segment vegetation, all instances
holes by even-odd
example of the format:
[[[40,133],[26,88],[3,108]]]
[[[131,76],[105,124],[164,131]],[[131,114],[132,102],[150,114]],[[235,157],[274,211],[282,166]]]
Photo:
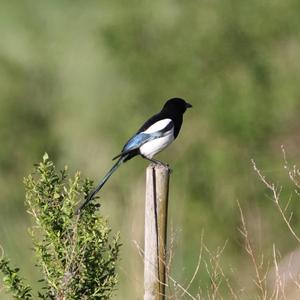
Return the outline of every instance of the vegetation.
[[[298,0],[208,1],[101,1],[21,1],[1,1],[0,20],[0,207],[0,242],[13,263],[22,270],[22,276],[30,282],[34,291],[39,288],[40,273],[31,267],[35,262],[30,249],[31,241],[25,233],[31,221],[24,211],[24,192],[19,184],[34,162],[46,151],[58,165],[69,164],[71,172],[81,170],[96,181],[111,167],[111,159],[146,118],[158,110],[166,98],[177,96],[185,98],[193,104],[193,109],[186,114],[181,134],[172,146],[157,157],[172,167],[169,214],[173,258],[170,269],[172,278],[186,288],[194,274],[201,246],[201,232],[208,248],[214,253],[227,242],[222,254],[223,267],[233,286],[244,288],[249,296],[257,295],[257,288],[253,281],[253,268],[245,251],[245,244],[240,234],[241,222],[237,199],[241,205],[254,252],[264,254],[265,261],[273,262],[273,244],[276,244],[277,259],[279,263],[300,247],[297,241],[291,238],[277,209],[269,199],[269,190],[259,181],[251,163],[253,158],[265,176],[285,187],[280,197],[288,199],[293,188],[282,162],[281,145],[285,146],[289,159],[299,165],[299,126],[300,20]],[[119,271],[120,278],[115,300],[138,299],[143,293],[142,260],[133,241],[143,245],[144,175],[147,162],[135,158],[120,168],[101,192],[102,213],[109,217],[113,231],[121,231],[123,245]],[[201,268],[187,291],[196,296],[200,286],[204,289],[211,286],[211,277]],[[292,201],[290,207],[293,212],[292,224],[295,232],[300,232],[300,218],[299,201]],[[202,259],[209,261],[210,255],[204,250]],[[0,291],[0,298],[6,300],[11,298]]]
[[[38,299],[107,299],[111,298],[117,282],[116,265],[120,246],[118,234],[111,239],[110,234],[111,230],[107,222],[99,213],[99,204],[90,203],[80,215],[74,213],[78,204],[89,191],[91,187],[91,182],[82,179],[79,173],[75,174],[74,178],[69,179],[66,168],[59,173],[46,153],[41,163],[36,166],[36,173],[25,178],[26,196],[28,211],[35,223],[31,230],[32,237],[34,241],[34,249],[37,260],[36,265],[40,268],[43,275],[41,288],[38,292]],[[4,283],[11,292],[15,299],[33,299],[31,287],[24,284],[19,274],[19,268],[11,268],[9,261],[3,257],[0,262],[0,269],[4,276]]]

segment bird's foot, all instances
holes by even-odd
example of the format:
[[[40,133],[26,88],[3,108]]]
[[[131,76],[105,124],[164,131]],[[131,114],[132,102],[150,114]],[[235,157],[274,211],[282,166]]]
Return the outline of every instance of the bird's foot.
[[[165,168],[168,169],[170,175],[172,173],[172,169],[170,168],[169,164],[161,162],[162,161],[157,161],[157,163],[156,164]]]
[[[163,162],[155,159],[153,158],[149,158],[145,156],[141,156],[144,158],[150,161],[155,165],[164,166],[162,167],[168,168],[170,173],[172,172],[171,167],[170,169],[169,164]]]

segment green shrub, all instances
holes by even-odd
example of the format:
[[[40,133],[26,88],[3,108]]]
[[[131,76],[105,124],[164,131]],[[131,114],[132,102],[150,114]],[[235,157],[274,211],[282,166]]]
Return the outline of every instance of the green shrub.
[[[91,189],[91,181],[81,178],[80,173],[76,173],[74,177],[69,179],[66,167],[58,173],[53,162],[49,160],[48,155],[45,154],[41,163],[36,166],[35,173],[28,176],[24,181],[26,192],[26,204],[35,224],[31,229],[31,233],[34,243],[34,248],[37,261],[37,266],[41,269],[43,276],[41,280],[43,287],[38,293],[39,299],[110,299],[117,283],[116,263],[118,259],[120,244],[118,235],[111,237],[111,230],[106,219],[99,214],[100,204],[89,203],[79,216],[75,214],[77,205]],[[33,299],[30,286],[24,284],[18,273],[19,269],[13,269],[9,266],[9,262],[5,257],[0,262],[0,269],[4,275],[4,284],[12,293],[15,299]]]

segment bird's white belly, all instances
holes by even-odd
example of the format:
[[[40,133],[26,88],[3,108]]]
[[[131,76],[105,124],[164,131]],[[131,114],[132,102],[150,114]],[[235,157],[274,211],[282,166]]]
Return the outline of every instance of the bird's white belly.
[[[152,158],[158,153],[168,146],[174,139],[174,137],[173,130],[172,130],[165,135],[165,136],[155,139],[151,141],[147,142],[140,147],[140,153],[148,158]]]

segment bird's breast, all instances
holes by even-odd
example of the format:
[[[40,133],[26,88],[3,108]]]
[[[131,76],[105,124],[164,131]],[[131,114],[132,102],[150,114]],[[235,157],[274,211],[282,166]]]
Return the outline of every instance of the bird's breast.
[[[164,149],[170,144],[171,144],[174,139],[174,134],[173,129],[169,131],[164,135],[165,136],[147,142],[141,146],[140,147],[140,153],[148,158],[152,158],[158,153]]]

